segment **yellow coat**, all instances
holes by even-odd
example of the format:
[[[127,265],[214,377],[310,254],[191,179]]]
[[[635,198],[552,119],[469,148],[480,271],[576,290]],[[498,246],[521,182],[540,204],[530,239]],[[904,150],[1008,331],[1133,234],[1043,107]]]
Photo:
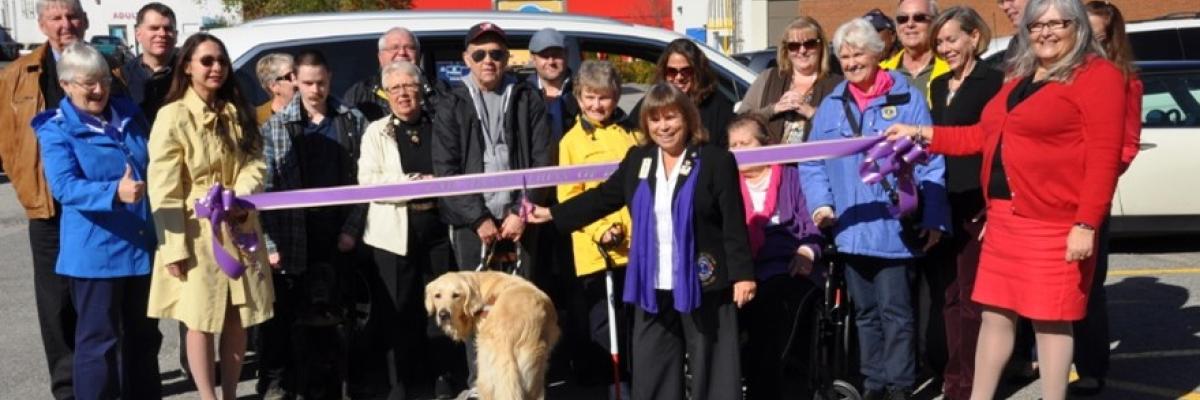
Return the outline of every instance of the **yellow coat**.
[[[565,133],[559,144],[559,165],[562,166],[621,161],[629,149],[637,144],[634,134],[627,131],[618,124],[597,127],[580,116],[572,129]],[[574,259],[577,276],[583,276],[604,270],[605,262],[596,244],[612,225],[621,225],[625,233],[624,240],[607,252],[617,266],[624,266],[628,263],[629,239],[632,233],[630,215],[627,208],[623,208],[583,228],[572,233]],[[561,185],[557,187],[557,198],[561,203],[599,185],[600,181]]]
[[[929,79],[921,92],[926,95],[927,107],[932,107],[932,101],[931,96],[928,96],[932,81],[944,74],[951,73],[951,68],[945,60],[935,54],[933,61],[933,65]],[[904,52],[903,48],[890,58],[879,63],[880,68],[887,70],[896,70],[901,69]]]
[[[147,192],[156,226],[159,244],[153,268],[148,311],[150,317],[175,319],[198,331],[214,333],[222,330],[227,303],[237,307],[243,326],[251,326],[272,318],[274,297],[269,268],[262,245],[256,253],[238,256],[248,268],[241,278],[235,280],[222,273],[213,256],[211,223],[194,215],[194,201],[204,195],[216,181],[242,195],[262,191],[265,164],[262,153],[241,157],[226,147],[215,134],[219,122],[240,137],[241,131],[236,122],[236,108],[227,104],[219,114],[209,108],[190,88],[182,99],[163,106],[158,114],[150,135]],[[257,213],[253,213],[239,230],[256,232],[263,244]],[[186,269],[184,279],[172,277],[164,266],[173,262],[183,262]],[[230,254],[239,255],[234,246],[223,236],[223,245]]]

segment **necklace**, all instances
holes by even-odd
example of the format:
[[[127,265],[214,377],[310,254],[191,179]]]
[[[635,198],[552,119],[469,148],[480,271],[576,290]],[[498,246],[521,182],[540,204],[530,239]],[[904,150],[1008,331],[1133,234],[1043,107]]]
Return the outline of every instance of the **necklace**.
[[[403,126],[405,135],[408,136],[410,142],[415,146],[419,146],[421,142],[419,135],[419,129],[413,128],[397,117],[393,115],[391,118],[391,127],[393,132],[393,136],[395,136],[395,131]]]

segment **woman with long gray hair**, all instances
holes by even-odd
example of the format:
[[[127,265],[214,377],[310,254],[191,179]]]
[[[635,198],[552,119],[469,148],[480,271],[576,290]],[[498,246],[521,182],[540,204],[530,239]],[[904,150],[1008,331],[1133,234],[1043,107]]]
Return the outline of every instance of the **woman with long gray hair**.
[[[948,155],[982,154],[984,161],[980,176],[987,201],[987,223],[972,300],[984,305],[971,399],[992,399],[1002,370],[1012,352],[1017,317],[1032,319],[1036,336],[1044,399],[1065,399],[1073,351],[1072,321],[1083,319],[1095,266],[1096,231],[1108,213],[1118,174],[1125,114],[1125,78],[1122,71],[1105,58],[1090,28],[1085,8],[1078,0],[1031,0],[1024,10],[1013,54],[1006,67],[1006,83],[985,108],[980,123],[968,126],[893,126],[886,131],[892,137],[907,136],[930,142],[930,151]]]

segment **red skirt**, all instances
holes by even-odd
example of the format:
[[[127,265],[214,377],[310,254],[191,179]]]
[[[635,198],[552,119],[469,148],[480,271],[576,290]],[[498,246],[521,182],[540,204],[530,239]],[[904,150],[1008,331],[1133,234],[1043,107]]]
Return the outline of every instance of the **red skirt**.
[[[975,286],[972,299],[981,304],[1012,310],[1022,316],[1033,320],[1056,321],[1074,321],[1082,319],[1086,313],[1087,300],[1094,272],[1096,256],[1080,262],[1065,262],[1067,236],[1073,225],[1036,220],[1013,214],[1011,201],[991,199],[988,203],[986,227]]]

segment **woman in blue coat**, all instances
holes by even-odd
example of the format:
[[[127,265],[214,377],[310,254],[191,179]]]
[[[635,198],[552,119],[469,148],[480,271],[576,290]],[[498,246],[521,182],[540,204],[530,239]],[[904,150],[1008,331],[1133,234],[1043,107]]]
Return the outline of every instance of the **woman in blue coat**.
[[[854,308],[861,352],[861,368],[869,398],[907,399],[915,385],[914,326],[909,277],[914,258],[922,256],[948,230],[949,216],[943,179],[944,163],[940,157],[930,158],[926,164],[916,166],[912,178],[919,189],[920,205],[918,211],[899,219],[888,210],[897,200],[900,181],[891,174],[878,184],[866,184],[860,179],[859,170],[863,155],[801,163],[800,172],[808,207],[816,225],[832,229],[836,243],[847,267],[846,278]],[[810,141],[842,139],[861,136],[878,136],[891,124],[931,120],[924,97],[900,75],[880,70],[878,65],[884,46],[872,24],[856,18],[838,28],[833,43],[847,81],[837,86],[816,110]]]
[[[149,287],[150,262],[156,239],[143,181],[148,163],[146,123],[135,104],[125,97],[110,97],[111,78],[105,59],[93,48],[78,42],[65,48],[57,64],[58,83],[65,94],[57,109],[40,114],[31,122],[37,133],[45,174],[54,198],[61,206],[61,249],[55,271],[68,280],[72,300],[77,311],[74,362],[74,391],[76,399],[159,398],[161,388],[157,359],[161,337],[156,321],[146,316]]]

